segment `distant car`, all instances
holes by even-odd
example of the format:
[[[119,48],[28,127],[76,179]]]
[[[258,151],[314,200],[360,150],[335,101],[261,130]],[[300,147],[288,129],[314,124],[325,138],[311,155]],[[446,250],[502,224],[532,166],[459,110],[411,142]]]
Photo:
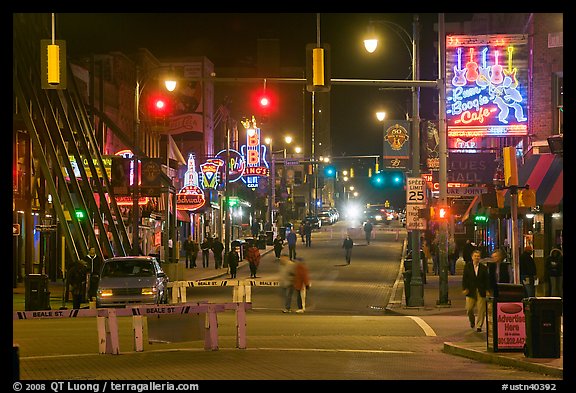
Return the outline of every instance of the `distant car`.
[[[310,223],[311,227],[314,229],[320,229],[322,225],[322,223],[319,217],[317,216],[308,216],[304,218],[303,222],[307,222]]]
[[[332,215],[329,211],[323,211],[318,214],[318,217],[323,225],[330,225],[334,223],[334,219]]]
[[[150,304],[166,304],[168,300],[167,284],[169,280],[155,257],[151,256],[130,256],[126,257],[117,257],[106,259],[102,265],[97,291],[96,302],[96,307],[123,307],[127,305]]]

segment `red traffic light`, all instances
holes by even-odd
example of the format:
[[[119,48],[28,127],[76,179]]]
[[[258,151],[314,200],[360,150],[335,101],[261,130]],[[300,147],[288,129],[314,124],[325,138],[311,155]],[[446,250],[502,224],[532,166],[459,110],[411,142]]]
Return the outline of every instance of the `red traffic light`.
[[[262,108],[268,108],[270,104],[270,99],[268,96],[264,95],[265,96],[261,96],[259,100],[259,103]]]
[[[149,110],[149,114],[154,117],[164,117],[170,115],[172,110],[172,103],[170,99],[165,96],[161,94],[155,94],[150,97],[148,106]]]

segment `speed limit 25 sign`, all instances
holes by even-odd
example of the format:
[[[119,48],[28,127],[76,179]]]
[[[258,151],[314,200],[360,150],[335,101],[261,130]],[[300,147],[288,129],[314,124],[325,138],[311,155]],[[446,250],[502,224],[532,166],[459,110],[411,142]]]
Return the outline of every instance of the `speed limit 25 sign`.
[[[417,177],[407,178],[406,197],[406,204],[412,204],[425,205],[427,201],[426,198],[426,182],[423,178]]]

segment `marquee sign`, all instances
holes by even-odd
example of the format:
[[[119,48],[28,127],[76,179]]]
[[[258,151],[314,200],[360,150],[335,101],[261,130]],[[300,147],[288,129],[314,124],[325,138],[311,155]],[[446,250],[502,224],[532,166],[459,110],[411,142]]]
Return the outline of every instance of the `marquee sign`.
[[[446,44],[446,114],[449,137],[467,138],[487,136],[527,136],[528,73],[529,50],[526,35],[502,35],[459,36],[448,36]]]

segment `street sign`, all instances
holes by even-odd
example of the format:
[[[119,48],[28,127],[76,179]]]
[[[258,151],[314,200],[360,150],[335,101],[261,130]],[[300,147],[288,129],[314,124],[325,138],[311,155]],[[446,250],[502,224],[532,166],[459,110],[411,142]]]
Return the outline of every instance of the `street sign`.
[[[419,210],[424,209],[427,205],[410,204],[406,204],[406,230],[426,230],[426,219],[419,217]]]
[[[426,182],[423,178],[419,177],[411,177],[407,178],[406,195],[406,204],[415,204],[422,205],[421,209],[424,208],[427,202],[426,197]]]
[[[488,193],[488,189],[485,187],[448,187],[447,190],[447,195],[450,196],[475,196],[483,194]]]
[[[13,224],[13,236],[19,236],[20,234],[20,224]]]

